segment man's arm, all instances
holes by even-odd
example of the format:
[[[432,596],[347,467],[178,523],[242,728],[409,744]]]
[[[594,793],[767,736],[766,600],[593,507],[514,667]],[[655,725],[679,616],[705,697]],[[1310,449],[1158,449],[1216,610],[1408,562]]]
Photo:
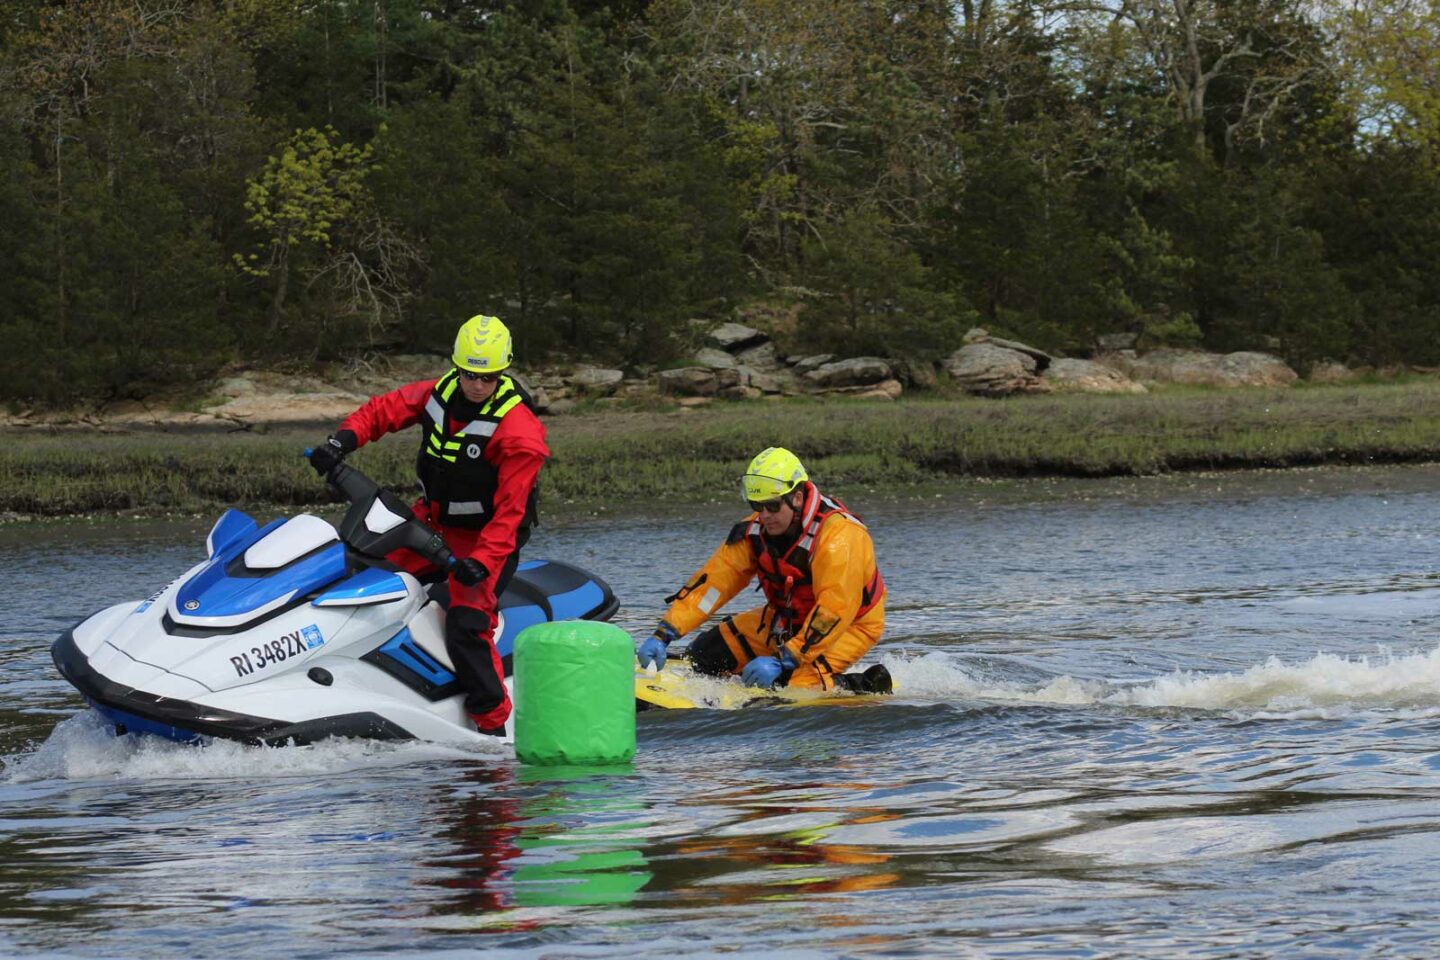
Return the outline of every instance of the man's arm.
[[[349,431],[354,434],[359,447],[388,433],[404,429],[418,422],[437,379],[410,383],[390,392],[370,398],[366,403],[344,420],[339,429]]]
[[[750,520],[736,525],[727,539],[681,589],[670,606],[664,619],[674,627],[678,636],[683,636],[703,623],[712,613],[720,608],[752,581],[758,569],[755,552],[743,533]]]
[[[492,515],[483,528],[471,556],[483,564],[492,574],[496,574],[515,550],[519,529],[524,519],[529,498],[544,462],[550,452],[546,444],[544,426],[527,410],[522,413],[518,410],[502,420],[495,433],[486,444],[485,457],[497,468],[498,476]]]

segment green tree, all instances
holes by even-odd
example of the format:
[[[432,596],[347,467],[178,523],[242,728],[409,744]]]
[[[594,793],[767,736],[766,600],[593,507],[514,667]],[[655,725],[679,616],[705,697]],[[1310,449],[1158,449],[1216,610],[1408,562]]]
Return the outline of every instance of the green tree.
[[[273,285],[267,333],[272,336],[280,330],[296,259],[313,263],[332,249],[334,236],[344,225],[363,216],[370,199],[364,184],[373,150],[371,144],[361,147],[338,141],[336,130],[298,129],[267,162],[262,173],[246,181],[245,208],[252,214],[248,222],[264,237],[252,252],[233,256],[238,269],[258,278],[269,278]]]

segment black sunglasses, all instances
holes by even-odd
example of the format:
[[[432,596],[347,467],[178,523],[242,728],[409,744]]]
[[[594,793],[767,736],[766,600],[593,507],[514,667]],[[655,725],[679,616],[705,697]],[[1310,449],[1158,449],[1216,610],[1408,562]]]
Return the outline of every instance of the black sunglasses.
[[[767,513],[777,513],[788,503],[784,497],[779,499],[764,502],[752,501],[747,501],[750,508],[758,512]]]
[[[478,381],[484,383],[494,383],[503,375],[499,373],[479,373],[461,369],[458,371],[461,377],[470,381]]]

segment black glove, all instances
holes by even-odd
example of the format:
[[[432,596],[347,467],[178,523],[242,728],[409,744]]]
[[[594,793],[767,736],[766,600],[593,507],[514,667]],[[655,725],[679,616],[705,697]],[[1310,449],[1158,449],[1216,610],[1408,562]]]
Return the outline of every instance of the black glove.
[[[322,477],[328,475],[349,453],[354,451],[358,445],[356,434],[348,430],[340,430],[333,434],[323,443],[313,449],[309,458],[313,467]]]
[[[489,576],[489,571],[481,562],[470,556],[457,561],[452,569],[452,574],[459,583],[466,586],[476,586]]]

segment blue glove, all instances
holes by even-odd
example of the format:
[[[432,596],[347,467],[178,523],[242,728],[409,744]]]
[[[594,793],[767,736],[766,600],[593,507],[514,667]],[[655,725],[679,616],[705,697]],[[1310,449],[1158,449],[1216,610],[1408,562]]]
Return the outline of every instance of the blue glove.
[[[757,687],[765,689],[772,689],[784,670],[776,657],[764,656],[755,658],[746,663],[742,671],[742,680],[746,686]]]
[[[647,668],[653,663],[657,669],[663,669],[667,659],[667,652],[668,644],[679,637],[678,630],[666,621],[662,620],[651,637],[642,642],[637,651],[637,660],[642,668]]]
[[[779,648],[779,653],[776,657],[764,656],[753,659],[746,664],[741,674],[744,685],[770,689],[778,685],[782,687],[788,684],[791,675],[797,664],[788,647],[782,644]]]

